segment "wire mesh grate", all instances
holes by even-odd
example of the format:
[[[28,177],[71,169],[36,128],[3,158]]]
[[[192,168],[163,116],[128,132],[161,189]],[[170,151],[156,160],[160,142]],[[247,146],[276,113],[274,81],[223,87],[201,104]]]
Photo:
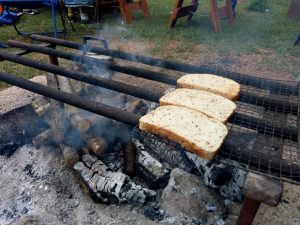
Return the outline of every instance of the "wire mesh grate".
[[[297,87],[291,84],[283,83],[281,88],[280,81],[276,83],[276,89],[258,89],[264,85],[267,86],[267,82],[254,79],[250,86],[242,85],[241,94],[236,103],[237,107],[235,112],[229,120],[227,126],[229,132],[223,144],[217,159],[223,162],[243,169],[249,171],[262,174],[295,184],[300,184],[300,171],[299,116],[299,97],[287,90],[287,86],[292,87],[295,91]],[[165,138],[142,131],[136,128],[134,132],[143,138],[153,138],[158,141],[167,144],[171,144],[175,147],[182,150],[181,146]]]

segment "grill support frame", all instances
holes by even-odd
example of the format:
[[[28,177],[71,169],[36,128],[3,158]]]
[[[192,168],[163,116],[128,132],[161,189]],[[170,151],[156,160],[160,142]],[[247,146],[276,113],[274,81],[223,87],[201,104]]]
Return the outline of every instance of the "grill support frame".
[[[58,58],[64,58],[71,60],[76,59],[73,54],[60,51],[55,49],[57,43],[61,43],[65,44],[66,41],[58,39],[54,39],[54,42],[51,37],[49,42],[48,38],[37,35],[37,37],[41,37],[46,39],[51,45],[47,48],[42,48],[39,46],[26,44],[21,42],[13,41],[8,41],[11,45],[22,48],[27,49],[27,51],[34,51],[49,55],[51,64],[58,65]],[[113,63],[113,68],[114,67],[121,70],[125,73],[136,76],[142,77],[147,79],[159,81],[163,83],[176,83],[176,78],[173,76],[166,76],[161,73],[153,73],[156,75],[151,75],[152,71],[142,70],[142,73],[134,67],[121,67]],[[253,121],[248,119],[246,122],[251,125],[244,126],[247,128],[250,126],[250,128],[257,127],[259,133],[264,133],[268,130],[274,130],[272,134],[275,138],[278,133],[278,137],[284,135],[288,137],[289,136],[295,140],[298,139],[299,135],[297,135],[298,131],[292,131],[288,130],[280,129],[280,127],[269,127],[262,123],[258,120]],[[274,163],[278,166],[280,175],[281,177],[281,168],[290,168],[291,173],[299,174],[297,176],[296,182],[299,182],[298,178],[300,177],[300,171],[297,164],[290,164],[288,160],[285,160]],[[281,113],[286,113],[294,115],[299,117],[299,109],[298,105],[293,105],[292,103],[287,105],[283,102],[283,109]],[[272,104],[273,99],[268,100],[268,98],[260,98],[256,96],[255,103],[257,105],[262,105],[264,106],[269,104],[268,101]],[[279,88],[279,83],[271,81],[263,88],[267,88],[266,90],[273,91]],[[140,60],[145,60],[149,63],[154,63],[156,59],[151,57],[141,56]],[[294,95],[294,91],[295,87],[298,91],[298,85],[294,86],[284,84],[283,88],[289,87],[293,87],[293,92],[287,92],[287,94]],[[138,120],[138,116],[130,122],[126,122],[132,125],[136,125]],[[77,55],[80,60],[77,61],[81,62],[88,59],[82,57],[86,56]],[[137,56],[133,54],[126,53],[118,57],[133,56]],[[275,103],[276,110],[280,109],[280,100]],[[241,92],[242,99],[247,99],[247,94]],[[107,116],[106,112],[97,111],[99,112],[97,114],[103,115],[103,113]],[[112,64],[103,61],[102,60],[103,64],[111,66]],[[270,166],[270,162],[265,160],[265,164]],[[234,160],[240,162],[241,156]],[[267,109],[272,110],[272,106],[268,106]],[[137,96],[140,97],[141,95],[137,90]],[[84,45],[76,44],[78,48]],[[133,71],[138,74],[129,74]],[[158,101],[159,93],[156,98],[156,102]],[[253,100],[252,96],[249,96],[250,100],[254,101]],[[249,161],[252,156],[250,152],[249,157]],[[112,50],[113,54],[119,53]],[[264,126],[259,132],[259,127]],[[165,62],[164,60],[160,60],[157,62]],[[176,65],[182,65],[176,63],[170,62]],[[258,78],[264,83],[264,79]],[[94,63],[99,62],[99,60],[95,60]],[[264,164],[264,163],[259,160],[259,163]],[[249,86],[254,85],[250,82]],[[161,65],[155,65],[157,66],[164,67]],[[93,109],[92,113],[97,110]],[[243,126],[242,124],[238,124],[239,126]],[[236,72],[231,75],[236,75]],[[162,77],[157,76],[162,74]],[[99,49],[96,46],[95,49]],[[89,48],[88,51],[92,51]],[[148,75],[151,78],[147,78]],[[33,40],[35,37],[33,35]],[[194,67],[191,65],[186,65],[190,66]],[[239,114],[237,114],[238,119]],[[67,40],[67,44],[69,43]],[[149,58],[149,62],[147,61]],[[77,106],[81,108],[83,107]]]

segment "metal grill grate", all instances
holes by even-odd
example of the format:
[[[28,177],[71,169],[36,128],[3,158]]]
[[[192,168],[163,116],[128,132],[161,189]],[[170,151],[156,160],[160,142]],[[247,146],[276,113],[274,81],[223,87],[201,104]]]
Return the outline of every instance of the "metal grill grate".
[[[299,116],[299,105],[300,100],[296,93],[299,88],[291,83],[276,81],[276,89],[261,89],[262,85],[267,88],[267,81],[254,79],[250,86],[242,85],[241,94],[236,103],[237,107],[235,114],[228,120],[227,127],[229,132],[216,160],[250,171],[263,174],[292,183],[300,184],[300,169]],[[147,132],[141,131],[136,128],[133,132],[135,136],[139,136],[141,140],[151,137],[158,141],[175,147],[182,150],[182,147],[170,140],[156,136]],[[291,92],[285,87],[290,87]]]
[[[227,124],[229,133],[221,149],[218,159],[224,162],[244,169],[300,184],[300,148],[299,144],[300,130],[299,122],[300,112],[299,84],[283,81],[271,80],[210,67],[205,65],[196,66],[187,64],[182,64],[150,57],[103,48],[88,46],[89,51],[117,58],[124,61],[122,65],[114,62],[106,62],[102,60],[88,58],[80,54],[75,54],[64,51],[9,40],[9,45],[32,51],[50,55],[53,63],[57,57],[69,60],[74,60],[84,64],[91,63],[97,65],[101,65],[110,70],[175,86],[178,77],[173,75],[176,70],[176,74],[189,73],[211,73],[232,79],[241,84],[242,88],[239,98],[236,102],[237,106],[236,111],[229,120]],[[112,81],[101,80],[73,71],[67,71],[61,68],[32,61],[0,52],[1,59],[7,59],[11,61],[74,79],[135,96],[151,101],[158,101],[162,94],[145,89]],[[57,45],[80,50],[87,46],[72,42],[35,35],[31,39],[49,43],[53,47]],[[144,137],[152,137],[164,143],[182,149],[178,145],[168,140],[144,132],[140,132],[135,129],[133,133],[138,133]],[[126,120],[130,125],[137,125],[138,115],[127,115]],[[142,63],[137,66],[122,66],[127,65],[128,61]],[[154,72],[154,67],[162,67],[164,72]],[[113,109],[109,109],[105,115],[109,117]],[[141,68],[141,64],[150,65],[147,69]],[[116,113],[118,119],[122,120],[124,116]]]

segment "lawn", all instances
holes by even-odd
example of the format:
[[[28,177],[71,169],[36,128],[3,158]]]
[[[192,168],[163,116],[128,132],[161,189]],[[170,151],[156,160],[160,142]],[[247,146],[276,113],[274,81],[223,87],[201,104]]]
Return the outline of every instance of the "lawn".
[[[116,12],[107,12],[102,15],[101,24],[85,24],[75,23],[76,32],[72,32],[69,25],[67,39],[81,41],[82,34],[99,34],[103,37],[118,42],[149,43],[150,54],[160,57],[178,61],[184,61],[187,53],[200,58],[210,57],[210,55],[217,55],[225,59],[245,59],[238,63],[244,64],[248,61],[256,61],[257,71],[262,70],[280,74],[298,77],[300,72],[300,46],[292,47],[293,39],[300,30],[300,21],[294,20],[287,17],[289,1],[285,0],[267,1],[267,6],[268,12],[263,13],[250,11],[248,9],[250,0],[237,6],[237,13],[234,26],[230,27],[226,25],[226,21],[222,21],[222,33],[218,34],[214,32],[209,16],[209,1],[205,0],[200,0],[200,6],[191,23],[187,24],[184,18],[180,19],[176,27],[172,29],[168,28],[167,23],[174,4],[175,0],[166,0],[162,1],[154,0],[148,0],[149,7],[152,14],[151,18],[144,18],[140,12],[134,13],[134,20],[132,24],[128,26],[124,24],[121,16]],[[26,31],[42,31],[51,30],[51,18],[49,9],[42,9],[40,15],[34,16],[23,16],[19,22],[20,28]],[[18,69],[19,66],[14,66],[10,63],[2,62],[0,65],[0,71],[7,71],[30,78],[41,72],[30,69]],[[13,29],[7,25],[0,27],[0,41],[4,42],[9,39],[13,39],[26,40],[26,37],[17,36]],[[219,3],[224,5],[224,1],[220,0]],[[176,46],[170,49],[171,44]],[[48,60],[45,57],[40,60]]]

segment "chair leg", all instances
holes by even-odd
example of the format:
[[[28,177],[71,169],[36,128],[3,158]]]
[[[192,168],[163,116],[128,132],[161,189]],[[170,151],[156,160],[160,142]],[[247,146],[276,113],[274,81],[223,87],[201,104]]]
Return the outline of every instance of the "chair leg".
[[[151,15],[149,9],[148,5],[147,0],[141,0],[140,5],[141,3],[141,7],[144,13],[145,18],[146,17],[149,17]]]
[[[234,21],[233,17],[232,4],[232,0],[226,0],[226,14],[228,21],[228,25],[231,26],[233,25],[233,19]]]
[[[54,37],[56,38],[58,37],[57,32],[56,15],[55,17],[55,13],[54,4],[53,0],[51,2],[52,19],[54,33]]]
[[[216,0],[210,0],[210,8],[211,6],[210,14],[211,20],[213,24],[215,31],[215,32],[219,33],[221,32],[221,28],[220,21],[219,12]]]
[[[119,2],[121,14],[123,15],[127,24],[130,24],[132,21],[131,13],[128,7],[127,8],[127,4],[126,0],[118,0]]]
[[[191,4],[193,8],[193,11],[192,9],[188,15],[187,22],[190,22],[194,14],[195,11],[196,13],[198,6],[198,0],[192,0],[191,3]]]
[[[181,8],[184,0],[176,0],[175,6],[174,6],[172,14],[169,21],[169,27],[171,28],[175,26],[178,18],[178,9]]]

